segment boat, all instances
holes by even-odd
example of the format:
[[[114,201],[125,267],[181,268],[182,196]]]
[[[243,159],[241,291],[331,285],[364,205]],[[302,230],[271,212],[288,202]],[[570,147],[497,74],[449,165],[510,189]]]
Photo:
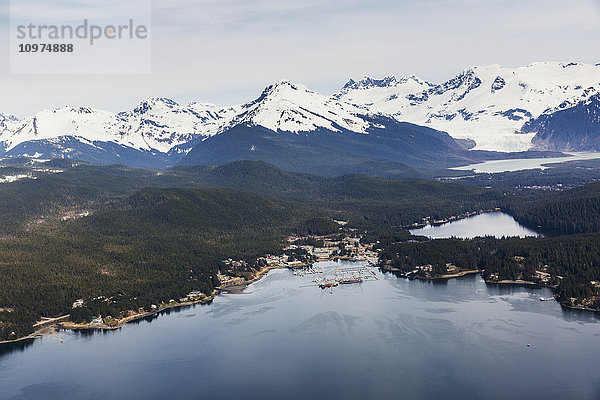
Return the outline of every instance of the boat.
[[[547,297],[549,298],[540,297],[540,301],[547,301],[554,300],[554,297]]]
[[[338,282],[336,281],[327,281],[319,283],[319,287],[322,289],[329,288],[336,286],[338,286]]]
[[[343,278],[345,279],[340,279],[339,282],[341,284],[347,284],[360,283],[364,282],[362,278]]]

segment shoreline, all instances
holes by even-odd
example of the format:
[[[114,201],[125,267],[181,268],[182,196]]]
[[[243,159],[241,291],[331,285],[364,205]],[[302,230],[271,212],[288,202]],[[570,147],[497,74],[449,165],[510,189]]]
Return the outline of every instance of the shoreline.
[[[480,273],[481,271],[477,269],[473,270],[465,270],[452,274],[441,275],[426,277],[421,276],[414,274],[411,275],[411,272],[405,272],[401,269],[396,267],[386,266],[379,266],[380,270],[385,273],[388,272],[400,277],[410,279],[416,279],[425,281],[446,280],[458,278],[466,276]]]
[[[33,340],[47,336],[53,335],[59,332],[58,323],[52,325],[46,326],[37,330],[30,334],[17,339],[8,340],[4,340],[0,341],[0,345],[16,343],[29,340]]]
[[[40,322],[43,326],[30,334],[17,339],[0,341],[0,345],[16,343],[29,340],[33,340],[58,333],[61,329],[77,331],[86,330],[117,330],[131,322],[160,314],[168,310],[211,303],[219,294],[240,294],[251,284],[258,281],[273,269],[285,269],[289,267],[277,265],[263,267],[254,273],[252,278],[239,285],[220,286],[215,288],[209,296],[199,300],[165,305],[156,310],[137,314],[120,319],[113,325],[86,323],[76,323],[69,321],[64,321],[69,315],[54,318],[49,321]],[[492,281],[483,279],[486,284],[541,288],[547,287],[555,290],[556,286],[542,285],[534,282],[521,280],[508,280]],[[479,270],[465,270],[457,273],[432,277],[424,277],[416,276],[413,278],[425,281],[446,280],[458,278],[479,273]],[[582,306],[574,306],[565,304],[555,299],[557,303],[566,309],[599,313],[600,310]],[[403,273],[400,269],[388,266],[379,268],[384,272],[389,272],[394,274]]]
[[[476,274],[480,272],[479,270],[466,270],[453,274],[441,275],[437,276],[427,277],[423,277],[416,275],[415,274],[414,279],[427,280],[425,281],[445,280],[463,277],[469,275]]]
[[[457,216],[453,216],[440,220],[423,223],[414,223],[410,225],[401,226],[402,229],[410,230],[414,230],[423,228],[429,226],[434,227],[461,220],[487,213],[502,212],[502,208],[497,207],[493,209],[481,210],[471,212],[467,212],[463,214]]]
[[[31,340],[58,333],[60,329],[77,331],[92,330],[110,331],[119,329],[131,322],[160,314],[165,311],[178,308],[193,306],[199,304],[206,304],[212,302],[216,297],[229,288],[237,288],[231,292],[240,292],[253,283],[259,280],[271,270],[276,269],[284,269],[288,267],[278,265],[263,267],[254,273],[252,278],[239,285],[221,286],[216,287],[210,295],[204,298],[199,300],[165,305],[156,310],[141,313],[120,319],[113,325],[89,323],[76,323],[69,321],[59,321],[46,325],[30,334],[17,339],[0,341],[0,345],[14,343],[22,341]],[[56,317],[57,320],[69,317],[67,316]]]
[[[53,318],[49,318],[48,320],[39,322],[33,325],[33,327],[39,326],[32,333],[22,337],[16,339],[4,340],[0,340],[0,345],[21,342],[19,341],[31,340],[51,335],[58,333],[58,328],[60,323],[64,320],[68,319],[70,315],[69,314]]]
[[[541,287],[543,286],[539,284],[531,281],[519,280],[520,279],[514,280],[500,280],[496,281],[483,279],[486,284],[503,285],[515,286],[534,287]]]
[[[484,282],[487,284],[497,285],[516,286],[528,287],[541,288],[545,287],[554,290],[558,288],[558,285],[550,285],[542,283],[537,283],[532,281],[518,280],[520,279],[514,280],[501,280],[497,281],[484,279]]]
[[[227,294],[228,289],[234,289],[229,293],[234,294],[240,293],[251,284],[259,280],[263,277],[270,271],[274,269],[287,269],[287,267],[276,265],[274,266],[266,266],[255,272],[253,277],[241,284],[225,286],[219,286],[214,289],[211,295],[199,300],[173,304],[164,306],[156,310],[133,315],[129,317],[122,318],[114,325],[86,323],[80,324],[68,321],[58,323],[54,325],[66,330],[117,330],[129,323],[134,321],[159,314],[167,310],[197,305],[198,304],[206,304],[211,302],[219,295],[223,293]]]
[[[224,286],[220,286],[216,288],[219,292],[218,295],[222,292],[233,294],[237,294],[242,292],[245,289],[251,284],[259,280],[264,276],[271,270],[278,269],[288,269],[290,268],[278,265],[277,265],[275,266],[266,266],[255,272],[254,276],[250,279],[245,281],[241,284]]]
[[[31,340],[58,333],[61,329],[77,331],[88,330],[96,330],[109,331],[116,330],[121,328],[129,323],[145,318],[161,314],[162,312],[173,309],[192,306],[199,304],[207,304],[211,302],[220,294],[228,288],[239,287],[242,291],[249,285],[259,280],[271,270],[276,269],[285,268],[280,266],[267,266],[255,272],[254,277],[240,285],[218,287],[208,296],[199,300],[173,304],[163,306],[156,310],[141,313],[120,319],[114,325],[87,323],[77,323],[69,321],[59,321],[45,326],[28,335],[17,339],[0,341],[0,345],[15,343],[22,341]],[[65,316],[58,318],[65,318]]]
[[[568,305],[561,302],[555,299],[561,306],[570,310],[584,311],[587,312],[599,313],[600,315],[600,309],[595,309],[583,306],[578,306]]]
[[[98,324],[88,323],[80,324],[67,321],[59,324],[62,329],[71,330],[117,330],[129,323],[134,321],[153,316],[158,315],[167,310],[192,306],[199,304],[207,304],[213,301],[216,297],[229,288],[238,288],[243,291],[249,285],[259,280],[271,270],[276,269],[285,268],[280,266],[266,266],[255,272],[254,276],[250,279],[239,285],[221,286],[216,287],[210,295],[202,299],[198,300],[166,305],[156,310],[133,315],[121,319],[114,325]]]
[[[141,313],[119,319],[117,323],[113,325],[99,324],[94,324],[93,322],[87,323],[77,323],[69,321],[61,322],[58,324],[62,329],[78,331],[79,330],[116,330],[131,322],[156,315],[158,315],[167,310],[197,305],[198,304],[206,304],[211,302],[220,292],[220,291],[216,289],[208,296],[199,300],[170,304],[161,307],[156,310]]]

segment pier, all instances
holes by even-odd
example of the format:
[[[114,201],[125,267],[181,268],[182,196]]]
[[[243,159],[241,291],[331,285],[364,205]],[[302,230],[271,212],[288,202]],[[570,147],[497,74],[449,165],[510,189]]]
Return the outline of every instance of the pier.
[[[331,288],[339,285],[343,285],[361,283],[367,281],[379,280],[375,272],[366,266],[362,266],[341,268],[335,271],[333,277],[318,276],[313,280],[314,284],[310,285],[304,285],[301,287],[317,286],[322,289]]]
[[[319,274],[323,273],[323,269],[322,268],[314,267],[313,265],[309,265],[311,266],[300,268],[295,268],[293,271],[293,275],[300,276],[310,275],[315,274]]]
[[[374,280],[378,280],[378,279],[374,271],[363,265],[362,266],[341,268],[335,271],[334,279],[340,283],[344,284],[353,283],[360,283],[364,281]]]

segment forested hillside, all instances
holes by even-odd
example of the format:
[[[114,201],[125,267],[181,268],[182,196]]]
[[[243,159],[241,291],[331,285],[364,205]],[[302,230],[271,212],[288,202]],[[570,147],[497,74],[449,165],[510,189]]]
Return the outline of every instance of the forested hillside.
[[[275,198],[326,209],[339,218],[348,219],[355,225],[408,225],[428,216],[439,219],[469,211],[492,208],[500,205],[504,196],[500,192],[461,184],[418,179],[381,178],[364,175],[348,175],[332,178],[323,177],[316,175],[287,172],[264,162],[243,161],[226,164],[215,168],[193,167],[175,169],[191,175],[199,174],[198,181],[201,185],[227,187],[235,188]]]
[[[416,266],[431,265],[435,274],[440,275],[446,273],[446,263],[452,263],[463,269],[480,269],[484,278],[491,282],[518,280],[532,282],[542,285],[558,286],[558,298],[564,304],[571,306],[581,306],[600,310],[600,234],[585,234],[543,238],[509,238],[499,239],[488,237],[468,240],[454,239],[440,239],[417,242],[398,242],[382,246],[381,263],[407,272],[413,270]]]
[[[145,189],[134,194],[110,210],[59,225],[53,224],[41,229],[18,236],[6,238],[0,242],[1,263],[0,308],[13,308],[14,312],[0,312],[0,338],[18,337],[31,331],[31,324],[42,316],[48,317],[69,313],[74,299],[103,296],[112,300],[96,304],[97,312],[116,315],[119,311],[144,307],[184,295],[195,289],[209,294],[217,284],[216,273],[223,267],[221,260],[229,258],[248,261],[247,269],[232,271],[237,274],[249,273],[256,265],[256,258],[268,254],[280,253],[284,235],[293,231],[296,226],[301,230],[306,221],[316,218],[319,214],[243,192],[221,189]]]
[[[349,175],[332,178],[285,171],[263,162],[241,161],[216,167],[200,166],[183,167],[162,171],[129,168],[121,166],[100,166],[58,159],[34,168],[22,166],[0,167],[0,179],[4,175],[26,174],[32,176],[14,182],[2,184],[0,192],[0,206],[5,212],[0,215],[0,231],[13,233],[26,224],[32,225],[63,218],[67,212],[91,211],[110,208],[112,204],[145,187],[181,187],[196,188],[217,187],[237,189],[267,197],[325,209],[339,218],[350,219],[357,224],[375,224],[408,225],[428,216],[439,219],[469,211],[495,207],[501,204],[503,195],[497,191],[460,184],[419,179],[390,179],[359,175]],[[52,173],[40,172],[44,170],[61,171]]]
[[[111,301],[94,301],[79,318],[90,318],[92,313],[112,314],[175,298],[193,290],[209,292],[217,285],[216,272],[222,272],[222,260],[229,258],[247,260],[247,266],[228,272],[242,276],[252,272],[257,256],[281,252],[283,236],[291,234],[328,233],[340,228],[332,219],[348,221],[348,226],[368,232],[365,239],[381,243],[385,261],[406,269],[417,263],[434,264],[440,271],[448,261],[495,271],[508,278],[529,273],[542,262],[551,265],[553,276],[564,274],[560,298],[588,296],[589,281],[599,278],[596,236],[570,236],[553,239],[458,241],[429,241],[419,244],[405,242],[412,237],[398,228],[429,218],[437,220],[473,211],[501,207],[529,225],[540,225],[550,232],[598,232],[600,184],[592,184],[559,193],[488,188],[458,183],[419,179],[390,179],[359,175],[331,177],[289,172],[263,162],[242,161],[216,166],[187,166],[161,171],[113,166],[102,166],[65,160],[31,163],[27,160],[7,160],[0,168],[0,307],[0,334],[2,338],[22,336],[32,330],[32,323],[42,316],[55,316],[69,312],[74,299],[103,296]],[[514,264],[511,257],[522,254],[527,261]],[[577,253],[567,260],[570,251]]]
[[[526,225],[537,226],[551,233],[559,233],[566,234],[579,233],[600,232],[600,183],[591,183],[584,186],[532,199],[528,201],[512,201],[506,209],[517,219]]]

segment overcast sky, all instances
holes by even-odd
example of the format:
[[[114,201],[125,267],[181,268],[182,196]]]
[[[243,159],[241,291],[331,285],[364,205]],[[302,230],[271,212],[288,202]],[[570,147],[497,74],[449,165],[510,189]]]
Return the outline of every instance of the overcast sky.
[[[68,105],[84,105],[112,111],[128,110],[146,96],[169,97],[179,102],[200,101],[226,105],[243,102],[257,97],[266,85],[284,78],[303,83],[320,93],[331,94],[337,90],[351,77],[415,74],[429,81],[440,83],[472,65],[497,64],[514,67],[545,60],[597,63],[600,34],[600,0],[326,0],[152,0],[152,73],[141,75],[11,75],[9,71],[9,0],[0,0],[0,55],[0,112],[24,117],[43,109],[50,109]]]

